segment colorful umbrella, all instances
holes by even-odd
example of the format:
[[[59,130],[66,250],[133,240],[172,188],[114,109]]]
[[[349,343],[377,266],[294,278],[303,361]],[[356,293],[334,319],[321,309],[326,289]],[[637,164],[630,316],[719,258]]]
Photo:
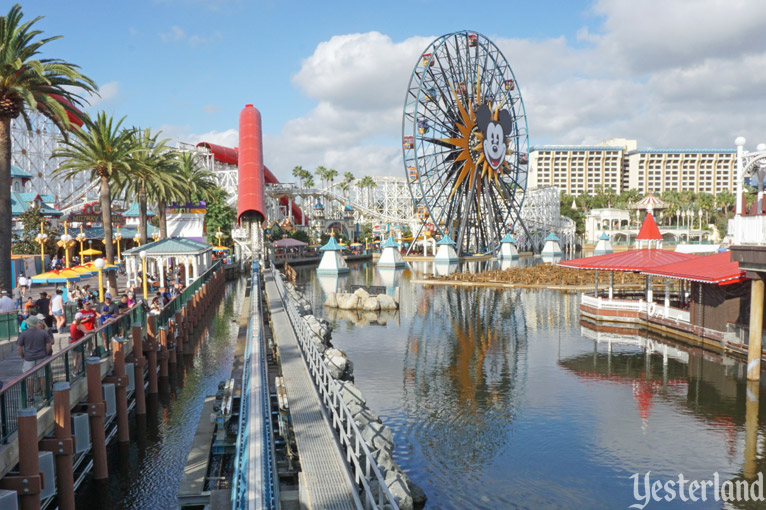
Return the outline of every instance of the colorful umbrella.
[[[225,251],[229,250],[229,248],[225,246],[214,246],[212,249],[212,251]]]
[[[42,284],[74,282],[81,280],[83,275],[69,269],[65,269],[63,270],[54,270],[31,277],[32,283]]]
[[[102,254],[102,252],[98,250],[91,248],[87,249],[82,252],[82,255],[92,256],[94,255],[98,255]]]
[[[98,270],[96,267],[94,262],[89,262],[81,266],[85,268],[90,271],[91,274],[98,274]],[[116,265],[107,263],[102,270],[106,272],[111,271],[115,271],[119,268]]]

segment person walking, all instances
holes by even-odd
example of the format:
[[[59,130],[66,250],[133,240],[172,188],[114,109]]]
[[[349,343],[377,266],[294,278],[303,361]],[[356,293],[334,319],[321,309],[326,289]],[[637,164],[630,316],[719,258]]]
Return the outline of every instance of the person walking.
[[[52,327],[52,318],[50,314],[50,300],[48,296],[47,292],[41,292],[40,297],[35,303],[38,313],[43,315],[45,319],[45,323],[47,327]]]
[[[7,290],[2,290],[0,299],[0,313],[5,312],[9,312],[17,310],[16,304],[15,304],[14,300],[10,298],[8,294],[9,294]]]
[[[22,298],[26,298],[27,288],[27,278],[26,278],[24,273],[22,271],[19,275],[18,281],[18,285],[22,290]]]
[[[36,316],[31,316],[26,319],[29,328],[19,334],[17,341],[17,346],[18,352],[23,361],[22,372],[26,373],[52,354],[53,345],[54,339],[52,334],[44,328],[44,323]],[[34,388],[35,378],[31,377],[27,379],[29,400],[34,402],[35,386]],[[39,377],[37,388],[42,388],[42,377]]]
[[[17,309],[21,309],[23,302],[25,287],[19,281],[17,286],[13,289],[13,298],[16,303]]]
[[[62,331],[65,325],[66,319],[64,313],[63,290],[59,287],[50,302],[50,306],[51,314],[55,320],[56,325],[54,331],[55,333]]]

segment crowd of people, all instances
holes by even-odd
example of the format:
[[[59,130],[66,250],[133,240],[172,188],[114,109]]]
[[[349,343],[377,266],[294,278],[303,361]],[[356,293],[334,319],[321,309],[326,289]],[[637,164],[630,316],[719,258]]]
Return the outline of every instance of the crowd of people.
[[[32,294],[31,281],[22,274],[18,279],[18,284],[11,296],[7,290],[0,291],[0,312],[17,312],[20,332],[17,343],[19,353],[24,361],[23,371],[27,371],[51,354],[55,333],[68,334],[69,343],[77,342],[97,328],[117,319],[140,301],[138,297],[141,293],[136,285],[132,285],[115,301],[111,293],[106,292],[100,302],[98,291],[87,284],[83,286],[75,285],[71,289],[57,288],[52,296],[42,290],[36,300]],[[179,279],[173,285],[167,281],[155,291],[148,306],[150,314],[159,314],[166,305],[183,291],[184,286]],[[71,322],[67,325],[66,307],[76,306],[76,312]]]

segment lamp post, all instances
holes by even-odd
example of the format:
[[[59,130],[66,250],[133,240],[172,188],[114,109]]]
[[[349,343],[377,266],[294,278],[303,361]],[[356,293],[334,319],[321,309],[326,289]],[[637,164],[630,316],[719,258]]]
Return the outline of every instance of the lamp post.
[[[137,232],[136,234],[133,238],[133,241],[136,242],[138,247],[142,246],[141,245],[141,239],[139,234]]]
[[[223,235],[222,231],[221,233],[221,228],[219,225],[217,233],[215,235],[216,239],[217,237],[217,242],[218,246],[221,246],[221,238]]]
[[[118,225],[116,233],[113,238],[113,243],[116,243],[117,251],[117,261],[119,264],[121,260],[120,249],[120,242],[122,238],[122,236],[119,230],[119,226]]]
[[[80,264],[84,263],[83,256],[83,244],[86,239],[86,236],[83,231],[83,227],[81,223],[80,228],[80,232],[76,235],[76,240],[79,241],[80,247]]]
[[[152,235],[153,240],[156,242],[160,239],[160,235],[159,230],[155,230]]]
[[[40,232],[35,238],[38,243],[40,243],[41,255],[41,272],[45,272],[44,250],[45,246],[45,242],[47,241],[48,235],[44,231],[44,222],[41,222],[40,227]]]
[[[99,258],[95,260],[94,265],[98,269],[99,291],[99,302],[103,302],[104,300],[103,274],[103,269],[106,264],[103,258]]]
[[[148,297],[147,274],[147,270],[146,259],[147,253],[144,249],[139,253],[142,263],[142,281],[143,295],[145,302],[148,301]]]

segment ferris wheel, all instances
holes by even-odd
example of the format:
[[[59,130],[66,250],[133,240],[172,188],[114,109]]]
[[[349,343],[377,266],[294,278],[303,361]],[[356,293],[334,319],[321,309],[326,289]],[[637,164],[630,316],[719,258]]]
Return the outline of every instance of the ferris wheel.
[[[526,189],[529,145],[526,115],[519,87],[508,61],[494,43],[476,32],[461,31],[439,37],[429,45],[418,61],[411,76],[404,106],[402,134],[403,157],[410,190],[422,223],[416,239],[423,229],[447,235],[457,244],[458,253],[487,253],[497,249],[503,236],[521,222],[520,213]]]

